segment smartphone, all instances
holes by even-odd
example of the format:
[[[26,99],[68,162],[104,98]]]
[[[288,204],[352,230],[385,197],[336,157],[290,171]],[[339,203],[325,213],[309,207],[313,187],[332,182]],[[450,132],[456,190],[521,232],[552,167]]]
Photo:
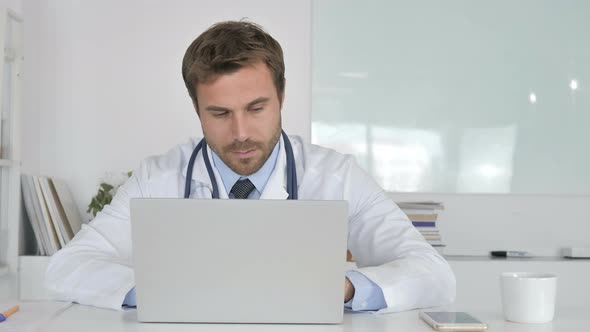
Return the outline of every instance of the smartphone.
[[[471,315],[464,312],[430,312],[420,311],[419,316],[434,329],[438,331],[483,331],[487,330],[487,325]]]

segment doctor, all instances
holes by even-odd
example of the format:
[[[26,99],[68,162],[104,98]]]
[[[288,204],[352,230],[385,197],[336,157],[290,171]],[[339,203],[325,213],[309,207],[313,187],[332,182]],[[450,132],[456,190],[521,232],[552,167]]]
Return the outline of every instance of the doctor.
[[[285,89],[284,64],[282,50],[278,42],[256,25],[248,22],[222,22],[211,27],[197,38],[186,51],[182,66],[182,75],[202,127],[205,141],[195,140],[177,146],[164,155],[147,158],[119,190],[111,203],[77,234],[71,242],[52,257],[46,273],[45,283],[49,296],[54,299],[120,310],[123,304],[134,305],[135,299],[129,212],[129,199],[136,197],[177,197],[236,199],[289,199],[324,200],[347,200],[349,204],[348,248],[356,259],[358,269],[347,272],[344,278],[343,304],[353,310],[398,311],[449,304],[455,299],[455,278],[447,262],[424,239],[398,207],[356,163],[353,158],[325,148],[304,143],[299,137],[282,134],[281,111]]]

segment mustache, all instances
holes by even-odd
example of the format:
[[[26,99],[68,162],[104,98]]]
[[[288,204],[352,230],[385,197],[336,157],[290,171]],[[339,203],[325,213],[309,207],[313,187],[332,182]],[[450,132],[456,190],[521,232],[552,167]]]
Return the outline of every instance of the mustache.
[[[223,148],[223,152],[226,153],[230,152],[243,151],[250,150],[256,148],[260,149],[264,148],[262,143],[250,140],[245,140],[247,141],[235,141],[231,144]]]

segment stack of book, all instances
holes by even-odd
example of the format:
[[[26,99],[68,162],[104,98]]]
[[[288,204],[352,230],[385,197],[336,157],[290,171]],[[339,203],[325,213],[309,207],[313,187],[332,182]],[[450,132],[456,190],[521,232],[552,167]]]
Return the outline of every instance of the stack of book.
[[[46,177],[26,175],[24,173],[21,177],[21,184],[22,192],[26,214],[32,227],[35,238],[37,242],[38,254],[43,255],[52,255],[68,243],[81,228],[82,218],[80,213],[77,208],[69,190],[65,183],[59,180]]]
[[[408,217],[417,230],[423,235],[427,242],[433,246],[442,255],[445,245],[442,241],[441,235],[437,225],[438,212],[444,209],[442,202],[425,201],[420,202],[398,202],[396,203]]]

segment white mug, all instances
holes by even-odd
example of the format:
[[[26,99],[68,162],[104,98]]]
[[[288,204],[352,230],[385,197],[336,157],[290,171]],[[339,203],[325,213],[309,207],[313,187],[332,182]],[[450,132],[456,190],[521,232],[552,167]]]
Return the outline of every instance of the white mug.
[[[504,273],[500,275],[502,305],[505,319],[509,321],[521,323],[544,323],[553,321],[556,296],[556,292],[557,276],[553,274],[521,272],[513,272],[509,273]]]

